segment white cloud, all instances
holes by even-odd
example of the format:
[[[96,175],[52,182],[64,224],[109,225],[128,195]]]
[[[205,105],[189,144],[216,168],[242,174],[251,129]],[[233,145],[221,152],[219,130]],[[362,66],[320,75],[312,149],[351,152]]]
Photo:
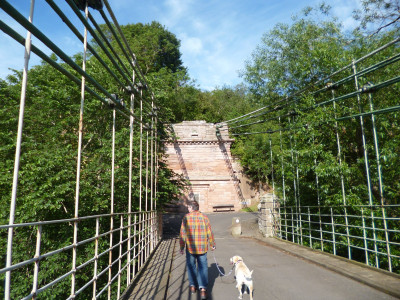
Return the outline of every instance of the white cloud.
[[[332,8],[333,12],[333,14],[339,18],[343,25],[343,29],[346,31],[355,29],[358,25],[358,23],[353,17],[353,10],[361,8],[361,4],[360,0],[337,0]]]
[[[239,84],[241,80],[238,76],[238,70],[242,69],[244,64],[261,40],[262,35],[272,28],[277,22],[291,23],[291,16],[299,12],[304,6],[318,4],[320,0],[283,0],[277,1],[253,0],[246,1],[238,0],[222,0],[218,1],[208,0],[197,1],[193,0],[148,0],[144,1],[132,0],[108,0],[120,24],[137,23],[149,23],[154,20],[159,22],[181,40],[182,61],[188,68],[190,76],[198,81],[201,88],[209,89],[226,84],[231,85]],[[39,7],[35,11],[34,22],[39,22],[42,28],[49,30],[48,34],[67,54],[71,55],[82,51],[82,45],[69,31],[59,19],[55,21],[49,19],[39,2]],[[10,39],[5,40],[5,35],[0,31],[0,77],[8,73],[7,67],[21,69],[23,65],[23,47]],[[360,6],[360,0],[337,0],[331,3],[334,13],[343,23],[345,29],[352,29],[355,25],[352,15],[353,8]],[[102,23],[98,13],[92,12],[96,20]],[[15,0],[16,5],[22,6],[23,0]],[[8,23],[3,14],[0,10],[0,18]],[[34,43],[44,49],[40,43],[35,39]],[[60,1],[60,6],[66,7],[65,3]],[[34,54],[31,61],[33,66]],[[47,48],[46,53],[50,52]]]
[[[170,9],[170,13],[172,12],[173,15],[178,16],[182,15],[186,10],[191,1],[183,0],[166,0],[165,3],[166,6]]]
[[[182,40],[181,49],[181,51],[186,53],[189,55],[196,55],[202,53],[203,49],[203,45],[201,39],[196,37],[187,37]]]

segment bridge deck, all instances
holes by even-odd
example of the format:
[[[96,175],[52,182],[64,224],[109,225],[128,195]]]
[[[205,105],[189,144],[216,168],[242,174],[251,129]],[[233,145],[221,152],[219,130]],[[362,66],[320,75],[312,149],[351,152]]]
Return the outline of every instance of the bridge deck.
[[[387,273],[336,257],[283,241],[271,238],[263,238],[256,233],[257,224],[254,215],[242,213],[209,214],[217,244],[217,251],[208,253],[209,275],[209,299],[236,299],[238,295],[233,274],[226,277],[220,277],[214,259],[214,255],[222,272],[228,273],[231,268],[229,258],[234,255],[241,255],[248,267],[254,270],[253,279],[255,288],[254,299],[391,299],[400,298],[400,276],[393,276]],[[166,232],[167,238],[162,241],[156,252],[152,261],[142,275],[140,280],[132,285],[129,291],[124,295],[123,299],[188,299],[195,300],[199,299],[198,294],[190,296],[184,256],[180,255],[176,238],[177,230],[181,216],[174,215],[166,217]],[[258,238],[233,238],[228,231],[233,216],[241,216],[243,236]],[[249,295],[244,295],[243,299],[249,299]]]

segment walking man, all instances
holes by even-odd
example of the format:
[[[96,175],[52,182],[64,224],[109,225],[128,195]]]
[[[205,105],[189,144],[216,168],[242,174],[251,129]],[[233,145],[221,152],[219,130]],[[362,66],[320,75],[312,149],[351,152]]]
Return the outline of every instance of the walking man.
[[[207,252],[210,245],[213,251],[216,246],[210,223],[208,217],[202,214],[199,210],[199,205],[197,201],[192,201],[188,207],[189,213],[185,215],[182,221],[180,232],[180,251],[182,255],[186,245],[186,259],[188,275],[190,287],[190,291],[193,295],[199,288],[201,298],[202,300],[207,299],[208,273]]]

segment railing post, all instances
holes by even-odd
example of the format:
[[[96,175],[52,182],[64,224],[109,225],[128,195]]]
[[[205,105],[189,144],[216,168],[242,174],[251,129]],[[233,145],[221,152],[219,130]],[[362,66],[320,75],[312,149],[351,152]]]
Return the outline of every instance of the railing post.
[[[134,99],[135,95],[133,90],[131,90],[130,99],[130,107],[129,126],[130,130],[129,153],[129,166],[128,199],[128,241],[127,246],[128,250],[127,259],[129,265],[127,268],[127,286],[129,285],[132,279],[131,276],[131,229],[132,207],[132,182],[133,178],[132,174],[133,164],[133,135],[134,115],[133,117],[134,111]],[[135,82],[135,72],[133,69],[132,74],[132,86]],[[136,60],[133,58],[132,63],[133,67],[136,63]]]
[[[96,224],[95,243],[95,254],[93,278],[93,294],[92,299],[94,300],[96,299],[97,281],[97,276],[98,258],[98,248],[99,230],[99,217],[97,217],[96,220]]]
[[[293,207],[289,208],[291,209],[291,222],[292,220],[291,224],[292,226],[291,225],[292,229],[292,241],[294,244],[295,240],[294,226],[293,213]]]
[[[142,173],[143,153],[143,103],[142,86],[139,91],[140,95],[140,139],[139,158],[139,210],[141,213],[142,209]]]
[[[361,208],[362,222],[363,236],[364,242],[365,256],[366,264],[369,265],[369,261],[368,244],[366,232],[365,223],[364,210],[365,209]]]
[[[146,128],[146,154],[145,173],[145,189],[144,187],[145,195],[145,210],[147,213],[149,205],[148,204],[148,195],[149,193],[148,188],[149,166],[149,128]]]
[[[310,247],[313,248],[312,243],[312,237],[311,224],[310,209],[310,207],[308,207],[308,215],[309,231],[309,235]]]
[[[360,119],[360,124],[362,137],[363,149],[367,182],[368,194],[369,204],[371,207],[371,212],[372,222],[374,241],[374,248],[376,256],[376,265],[379,269],[379,263],[377,243],[374,215],[372,207],[373,203],[370,174],[369,167],[369,162],[367,146],[365,132],[364,123],[364,119],[362,115],[358,118]],[[356,89],[358,92],[359,88],[358,79],[356,66],[353,60],[352,65]],[[361,103],[361,98],[359,94],[357,94],[357,99],[359,111],[360,115],[363,111]]]
[[[154,207],[153,203],[154,199],[154,182],[153,177],[155,173],[154,170],[154,163],[153,161],[155,157],[154,154],[154,117],[155,113],[154,108],[154,97],[152,94],[151,100],[152,98],[151,105],[152,112],[151,123],[151,148],[150,152],[151,154],[151,158],[150,171],[151,169],[150,176],[150,187],[151,185],[150,192],[150,210],[153,211]]]
[[[108,299],[110,300],[111,298],[111,291],[112,269],[112,253],[113,241],[114,209],[114,187],[115,165],[115,137],[116,113],[115,106],[113,109],[113,115],[112,138],[112,152],[111,175],[111,180],[110,211],[110,215],[111,213],[110,222],[110,234],[109,239],[110,243],[109,250],[109,260],[108,285],[109,283],[108,290]]]
[[[388,259],[388,267],[390,272],[392,272],[392,268],[391,257],[390,245],[388,231],[387,225],[386,210],[384,206],[382,206],[382,216],[384,223],[385,237],[386,243],[386,247]]]
[[[78,233],[78,227],[79,205],[80,183],[81,162],[82,154],[83,126],[83,120],[84,106],[85,94],[86,80],[85,76],[81,76],[81,102],[80,109],[79,130],[77,163],[75,201],[75,205],[74,218],[75,216],[74,227],[73,247],[72,264],[71,287],[71,298],[74,299],[75,297],[75,290],[76,268],[77,251]],[[87,43],[87,39],[88,31],[85,25],[84,32],[84,49],[82,65],[82,70],[86,73],[86,65]],[[85,15],[86,21],[88,18],[88,3],[86,0],[85,5]]]
[[[335,227],[334,220],[333,211],[332,207],[330,207],[331,217],[332,234],[333,246],[333,250],[335,256],[336,254],[336,244],[335,231]]]
[[[132,281],[135,277],[136,273],[136,252],[137,244],[136,246],[137,234],[137,214],[135,214],[134,217],[134,241],[133,258],[133,268]]]
[[[324,251],[324,245],[322,228],[321,211],[320,203],[319,184],[319,178],[317,172],[315,171],[315,178],[317,197],[318,209],[319,225],[320,237],[321,247],[321,251]],[[313,151],[314,153],[314,167],[316,171],[317,168],[317,160],[315,151]],[[313,142],[313,146],[314,148],[315,140],[314,133],[312,137]]]
[[[388,258],[388,268],[390,272],[392,272],[392,268],[390,248],[389,237],[387,223],[386,214],[384,206],[385,205],[384,200],[383,182],[382,175],[380,160],[380,155],[378,139],[377,130],[376,132],[375,116],[373,113],[371,116],[374,142],[374,146],[375,150],[377,166],[378,177],[379,185],[380,199],[382,211],[382,215],[385,234],[386,250]],[[369,102],[370,106],[370,111],[372,112],[374,110],[372,93],[368,93]]]
[[[9,221],[9,225],[13,225],[15,220],[16,201],[17,197],[18,182],[21,150],[24,115],[25,107],[26,93],[28,78],[28,72],[31,49],[31,32],[28,30],[25,45],[24,65],[20,99],[20,106],[18,122],[17,137],[15,153],[14,168],[12,188]],[[6,267],[10,267],[12,264],[13,233],[14,231],[13,227],[9,227],[8,230],[7,249],[6,262]],[[4,299],[6,300],[10,299],[11,281],[11,271],[7,271],[5,278],[5,290]],[[35,3],[35,0],[31,0],[30,9],[29,22],[33,23],[33,15]]]
[[[285,229],[285,236],[287,241],[288,239],[288,235],[287,228],[288,230],[287,221],[287,216],[286,201],[285,184],[285,180],[284,161],[283,153],[282,138],[282,131],[281,129],[279,130],[280,136],[280,147],[281,157],[282,177],[282,193],[284,209]],[[279,122],[279,128],[281,128],[281,121],[280,117],[278,118]]]
[[[122,256],[122,251],[123,233],[123,225],[124,221],[123,219],[123,215],[121,215],[120,218],[120,233],[119,250],[118,269],[118,286],[117,295],[119,300],[121,292],[121,274]],[[129,261],[128,264],[129,266]]]
[[[32,295],[33,295],[32,299],[37,299],[36,290],[37,292],[38,284],[38,277],[40,260],[39,260],[40,255],[42,230],[42,225],[39,225],[37,231],[37,237],[35,254],[35,258],[39,259],[37,260],[35,261],[34,272],[33,284]]]
[[[291,134],[289,139],[290,141],[290,146],[291,158],[293,169],[294,167],[293,173],[296,174],[293,178],[293,187],[295,204],[296,214],[296,235],[297,243],[299,243],[299,234],[298,234],[301,224],[299,224],[299,213],[298,208],[299,210],[297,195],[298,195],[297,190],[297,166],[295,163],[294,157],[294,153],[292,142],[292,136]],[[290,117],[288,117],[289,123],[290,125]],[[293,219],[293,214],[292,217]]]
[[[336,109],[336,103],[337,102],[333,101],[333,105],[335,122],[335,129],[338,152],[337,156],[338,158],[340,170],[341,183],[342,195],[344,210],[345,217],[346,231],[346,235],[348,247],[348,258],[351,259],[351,250],[350,245],[349,228],[348,224],[347,207],[347,203],[346,199],[345,186],[343,173],[342,166],[342,160],[340,139],[338,127],[338,123],[336,120],[337,116]],[[334,101],[335,97],[335,91],[336,90],[332,89],[332,98]]]
[[[157,193],[158,189],[157,183],[158,175],[159,162],[158,161],[158,153],[157,132],[157,118],[155,121],[155,169],[154,188],[154,210],[157,210],[157,203],[158,197]]]
[[[277,213],[277,206],[276,204],[277,198],[272,195],[274,194],[267,194],[262,196],[260,202],[261,208],[258,219],[259,229],[265,237],[271,237],[276,235],[276,223],[278,222],[275,217]]]

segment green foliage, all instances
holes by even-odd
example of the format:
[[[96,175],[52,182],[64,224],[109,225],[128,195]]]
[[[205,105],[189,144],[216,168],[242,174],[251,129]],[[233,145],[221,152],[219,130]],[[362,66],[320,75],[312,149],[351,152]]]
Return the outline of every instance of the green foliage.
[[[135,55],[138,63],[145,75],[159,71],[164,68],[170,70],[174,73],[185,70],[182,65],[180,49],[179,51],[180,42],[173,33],[169,32],[164,26],[157,22],[154,21],[150,24],[143,24],[141,23],[122,25],[121,29],[131,49]],[[108,40],[120,56],[125,55],[120,49],[117,41],[111,30],[105,24],[100,26],[103,32],[106,36]],[[122,38],[118,35],[118,39],[122,42]],[[117,31],[115,27],[113,31]]]
[[[337,123],[334,118],[369,110],[372,105],[367,95],[361,95],[360,103],[345,101],[339,105],[316,106],[336,96],[354,91],[354,82],[347,83],[332,91],[304,94],[282,101],[283,97],[297,92],[348,64],[352,59],[362,57],[397,36],[395,29],[366,39],[357,31],[348,35],[342,33],[340,23],[330,15],[329,7],[323,4],[319,9],[305,8],[303,16],[295,17],[291,25],[278,24],[266,34],[241,73],[247,85],[227,86],[210,91],[201,91],[189,77],[181,59],[179,39],[159,23],[124,25],[122,29],[152,90],[143,90],[145,113],[139,113],[140,97],[135,95],[135,129],[133,135],[133,212],[139,209],[139,182],[146,179],[144,171],[140,179],[140,133],[137,126],[141,116],[144,123],[151,123],[150,108],[151,91],[155,96],[158,116],[164,123],[158,122],[157,134],[160,141],[170,139],[164,127],[165,123],[177,123],[186,120],[203,120],[214,123],[229,120],[265,105],[280,103],[271,113],[247,119],[245,124],[230,122],[230,131],[238,134],[231,151],[240,161],[245,171],[253,181],[275,185],[276,192],[287,205],[344,204],[340,182],[344,181],[347,205],[368,204],[369,195],[365,180],[365,161],[360,120],[355,118]],[[25,222],[73,218],[74,214],[80,101],[80,88],[45,63],[29,70],[15,222]],[[110,212],[113,109],[86,93],[85,100],[79,215],[96,215]],[[400,128],[398,112],[378,116],[373,124],[370,118],[363,119],[371,175],[377,173],[378,167],[374,149],[372,126],[375,125],[380,149],[380,161],[384,182],[385,204],[400,204],[400,159],[398,153]],[[0,80],[0,207],[9,207],[11,195],[22,73],[15,70],[6,80]],[[129,121],[117,113],[115,127],[115,169],[114,212],[127,212],[129,172]],[[93,43],[110,70],[111,75],[94,55],[89,55],[87,70],[96,81],[129,104],[129,95],[122,89],[131,79],[124,77],[98,45]],[[168,169],[160,147],[159,161],[157,209],[162,209],[163,204],[174,201],[187,186],[187,181]],[[41,261],[39,284],[43,286],[71,268],[72,251],[64,251]],[[42,254],[72,244],[73,224],[47,226],[42,239]],[[13,262],[20,262],[34,256],[34,247],[25,247],[36,243],[36,228],[15,229]],[[13,272],[13,300],[29,293],[31,288],[33,266],[29,265]],[[374,110],[398,105],[399,84],[372,94]],[[398,75],[398,64],[394,64],[359,78],[359,86],[386,81]],[[47,299],[67,298],[70,283],[64,279],[42,295]],[[369,7],[376,6],[387,12],[393,8],[384,1],[362,1],[365,9],[364,22],[379,18]],[[392,47],[356,66],[363,69],[398,53],[398,47]],[[79,223],[79,241],[93,237],[95,225],[93,219]],[[94,256],[93,243],[80,246],[77,259],[79,264]],[[125,57],[112,33],[105,25],[101,25],[109,41],[121,57]],[[374,203],[379,203],[379,181],[375,174],[371,178],[371,190]],[[77,272],[77,285],[81,286],[89,280],[89,271],[84,269]],[[99,253],[109,248],[109,236],[99,238]],[[8,224],[9,209],[1,209],[0,224]],[[0,245],[6,245],[7,230],[0,230]],[[109,228],[110,218],[101,218],[100,225],[101,229]],[[108,257],[103,256],[99,261],[99,269],[108,265]],[[347,241],[342,240],[338,252],[345,254]],[[78,65],[82,63],[82,54],[73,56]],[[0,247],[0,256],[4,262],[6,247]],[[77,73],[62,62],[57,62],[72,73]],[[343,146],[339,157],[337,138]],[[108,280],[100,279],[98,284],[103,287]],[[83,299],[91,297],[88,292],[79,296]],[[251,132],[264,132],[265,134],[243,135]],[[115,227],[119,226],[120,219],[114,218]],[[390,211],[389,216],[398,216],[398,212]],[[144,154],[142,165],[144,169],[147,158]],[[128,62],[119,67],[130,69]],[[394,261],[395,268],[399,268],[399,261]],[[393,233],[392,240],[400,241]],[[118,249],[114,249],[113,258],[117,255]],[[345,76],[353,74],[349,69]]]
[[[15,223],[67,219],[74,217],[75,203],[79,116],[81,103],[80,87],[47,64],[43,63],[29,70],[26,97]],[[113,109],[86,92],[84,103],[82,149],[79,192],[79,217],[110,213]],[[155,96],[156,105],[165,110],[158,111],[160,119],[168,120],[171,116],[170,104],[176,89],[188,79],[180,60],[179,43],[176,37],[156,22],[149,25],[141,24],[123,27],[133,50],[149,63],[144,71]],[[21,88],[21,72],[16,71],[5,80],[0,80],[0,169],[0,204],[3,208],[0,213],[0,224],[7,224],[9,216]],[[115,148],[114,201],[113,212],[128,212],[130,131],[128,119],[117,113],[115,121]],[[144,110],[141,117],[139,111],[140,97],[135,94],[135,112],[136,116],[133,134],[132,211],[139,211],[139,182],[146,183],[146,162],[151,158],[146,156],[146,131],[143,131],[142,179],[140,176],[140,134],[138,121],[142,116],[144,124],[151,124],[149,90],[144,90]],[[185,187],[186,182],[169,170],[164,162],[160,140],[167,138],[162,123],[158,121],[158,146],[159,160],[157,208],[162,211],[163,204],[175,200]],[[125,103],[129,103],[129,97],[114,78],[126,82],[119,71],[110,62],[109,67],[115,75],[108,73],[94,55],[88,57],[86,71],[107,90],[118,95]],[[72,249],[58,253],[40,261],[39,285],[44,286],[71,269]],[[60,225],[47,225],[43,227],[41,253],[47,253],[72,244],[73,224],[64,223]],[[27,227],[14,230],[13,264],[34,257],[35,246],[36,240],[36,228]],[[12,300],[30,293],[33,279],[33,263],[12,272]],[[71,281],[67,278],[40,295],[47,299],[60,299],[68,297]],[[95,219],[79,222],[78,240],[82,241],[94,237]],[[93,242],[78,246],[77,266],[94,257]],[[76,272],[76,285],[80,288],[91,279],[93,270],[92,265]],[[109,236],[99,239],[99,254],[109,248]],[[102,218],[99,223],[104,233],[110,226],[110,218]],[[142,197],[142,210],[146,207],[145,202],[151,192],[143,186]],[[0,233],[0,245],[7,245],[7,231],[3,229]],[[108,264],[108,258],[102,257],[98,262],[98,268],[102,271]],[[87,290],[77,298],[85,299],[90,298],[91,291]],[[61,66],[79,77],[66,63],[58,61]],[[78,65],[82,63],[82,55],[78,53],[73,57]],[[0,249],[0,256],[4,262],[7,246]],[[98,281],[98,286],[106,284],[105,276]],[[119,218],[114,216],[114,229],[119,225]],[[112,256],[117,258],[119,249],[115,248]],[[114,233],[114,240],[119,240],[119,233]],[[109,62],[105,54],[101,53],[102,58]]]
[[[382,29],[395,28],[398,30],[400,26],[400,0],[362,0],[361,3],[362,8],[353,11],[353,15],[355,19],[360,21],[360,28],[364,30],[371,31],[371,27],[372,25],[375,34],[380,32]]]
[[[248,112],[252,107],[251,105],[252,97],[244,86],[240,85],[232,88],[225,86],[227,87],[218,88],[210,92],[204,91],[203,92],[190,85],[186,85],[177,89],[173,99],[174,103],[171,107],[174,117],[173,122],[181,122],[185,120],[204,120],[208,122],[220,122]]]

